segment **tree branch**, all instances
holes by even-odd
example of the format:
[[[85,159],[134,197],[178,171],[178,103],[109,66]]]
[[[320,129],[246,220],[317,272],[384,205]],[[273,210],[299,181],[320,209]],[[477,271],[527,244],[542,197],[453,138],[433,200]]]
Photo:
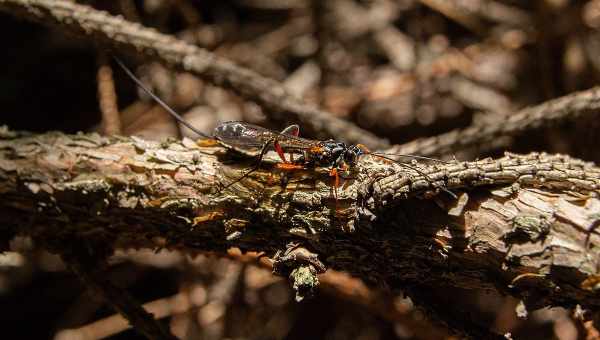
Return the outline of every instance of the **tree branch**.
[[[78,246],[74,246],[61,254],[63,259],[86,286],[99,295],[117,311],[123,315],[135,329],[144,335],[149,339],[166,340],[174,340],[178,339],[171,334],[148,312],[128,293],[110,282],[99,268],[103,268],[96,258],[97,254],[86,254],[87,250],[81,251],[83,247],[79,247],[76,252],[72,250]],[[87,243],[78,239],[77,245],[80,246]]]
[[[108,57],[104,51],[98,51],[97,56],[97,62],[98,66],[97,75],[97,90],[100,110],[102,114],[102,130],[104,134],[111,135],[122,135],[120,115],[118,107],[116,91],[115,90],[112,67],[111,69]]]
[[[279,261],[288,261],[283,268],[311,267],[318,269],[321,261],[331,268],[347,271],[373,285],[409,290],[427,286],[447,286],[464,288],[497,289],[521,298],[530,307],[579,305],[595,310],[600,304],[597,294],[599,234],[594,229],[600,219],[600,202],[597,197],[600,184],[600,169],[591,164],[564,156],[540,154],[518,155],[507,154],[504,158],[430,166],[417,164],[421,173],[370,157],[363,157],[355,175],[344,180],[335,201],[327,168],[283,173],[271,166],[277,159],[269,154],[261,170],[223,191],[215,189],[239,177],[255,160],[241,160],[219,146],[199,146],[189,140],[165,143],[148,142],[136,138],[103,137],[93,134],[66,135],[59,133],[24,136],[5,130],[0,135],[0,205],[1,245],[17,233],[33,236],[42,246],[59,253],[70,247],[74,236],[109,249],[120,247],[176,248],[186,252],[213,251],[224,253],[233,246],[246,250],[262,251]],[[452,189],[459,199],[436,194],[442,186]]]
[[[432,157],[446,155],[469,148],[483,146],[490,144],[501,137],[517,135],[531,130],[558,123],[565,120],[572,119],[588,114],[596,114],[600,108],[600,86],[591,89],[570,94],[532,107],[527,108],[510,115],[506,115],[505,121],[497,121],[492,124],[480,125],[475,124],[463,129],[458,129],[432,137],[417,139],[402,145],[395,146],[385,152],[404,154],[415,154]]]
[[[157,31],[89,7],[62,0],[0,0],[0,10],[31,20],[35,20],[47,25],[60,28],[90,38],[113,48],[117,51],[121,51],[156,60],[194,74],[209,82],[229,89],[250,100],[254,101],[270,112],[271,118],[284,123],[298,122],[311,131],[317,133],[319,137],[334,138],[352,143],[362,143],[371,148],[380,148],[388,146],[388,142],[357,126],[350,122],[340,119],[329,113],[308,105],[287,92],[279,82],[262,76],[248,69],[243,68],[206,50]]]

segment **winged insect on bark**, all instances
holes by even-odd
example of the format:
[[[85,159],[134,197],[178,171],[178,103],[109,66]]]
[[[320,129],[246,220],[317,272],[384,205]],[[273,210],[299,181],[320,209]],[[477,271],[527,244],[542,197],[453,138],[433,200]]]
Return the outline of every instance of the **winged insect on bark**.
[[[429,180],[428,176],[421,170],[412,164],[397,161],[388,156],[404,157],[439,162],[445,162],[441,160],[422,156],[396,154],[392,155],[370,151],[363,145],[359,144],[351,145],[333,140],[320,141],[299,137],[299,125],[291,125],[279,132],[241,121],[232,121],[219,124],[210,136],[194,127],[151,91],[127,68],[121,60],[113,56],[117,63],[136,84],[180,123],[203,138],[216,140],[220,144],[227,148],[244,155],[257,158],[255,165],[234,181],[222,187],[220,191],[226,189],[242,180],[260,168],[263,158],[267,152],[272,149],[276,151],[282,162],[276,164],[277,168],[284,170],[295,170],[322,167],[329,168],[329,173],[333,180],[334,195],[337,203],[337,190],[344,175],[356,168],[360,157],[368,155],[387,160],[419,174]],[[440,188],[452,196],[456,197],[453,193],[444,188]],[[286,152],[290,157],[289,161],[285,156]],[[294,159],[293,155],[299,155]]]

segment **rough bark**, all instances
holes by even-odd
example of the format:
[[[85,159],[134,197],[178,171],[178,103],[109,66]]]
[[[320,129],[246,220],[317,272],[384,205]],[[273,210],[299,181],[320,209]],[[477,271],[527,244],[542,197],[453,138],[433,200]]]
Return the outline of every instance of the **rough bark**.
[[[232,246],[263,252],[272,257],[278,250],[283,252],[274,257],[290,272],[303,266],[318,271],[321,261],[328,267],[350,272],[370,284],[409,291],[429,286],[495,289],[522,298],[527,307],[558,306],[570,307],[578,305],[594,311],[600,304],[598,296],[598,247],[600,240],[595,228],[600,218],[600,202],[597,196],[600,183],[600,169],[591,164],[564,156],[543,154],[507,155],[501,159],[431,165],[414,164],[422,173],[368,156],[363,157],[354,175],[344,180],[336,201],[327,168],[283,173],[272,167],[273,158],[268,157],[260,171],[225,190],[216,189],[238,177],[252,162],[221,147],[187,140],[158,143],[123,137],[103,137],[93,134],[66,135],[59,133],[23,135],[4,129],[0,143],[1,240],[5,250],[9,239],[16,234],[29,235],[46,248],[63,254],[76,243],[95,249],[95,254],[108,255],[115,247],[141,247],[178,249],[190,253],[210,251],[225,253]],[[447,188],[457,195],[457,200],[441,190]]]

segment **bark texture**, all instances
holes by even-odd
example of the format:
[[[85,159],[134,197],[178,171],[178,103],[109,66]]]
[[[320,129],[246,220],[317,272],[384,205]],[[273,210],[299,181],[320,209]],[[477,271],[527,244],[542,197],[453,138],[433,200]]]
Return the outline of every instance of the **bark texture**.
[[[328,267],[347,271],[374,285],[409,291],[429,286],[444,286],[498,290],[521,298],[528,307],[557,306],[571,307],[577,305],[593,310],[599,306],[598,247],[600,243],[596,227],[600,218],[600,202],[597,196],[600,183],[600,169],[592,164],[560,155],[535,154],[523,155],[507,154],[504,158],[433,165],[413,164],[420,172],[365,155],[353,175],[346,178],[338,189],[336,201],[327,168],[283,173],[271,166],[275,158],[268,157],[259,171],[225,190],[217,189],[239,177],[253,162],[216,145],[188,140],[159,143],[124,137],[103,137],[93,134],[64,135],[58,132],[32,136],[3,129],[0,150],[1,240],[5,250],[11,237],[17,234],[29,235],[48,249],[65,254],[69,249],[90,247],[98,257],[109,255],[115,247],[139,247],[179,249],[190,254],[209,251],[224,253],[231,247],[264,252],[283,264],[285,274],[303,267],[319,272],[321,263]],[[457,195],[457,199],[442,191],[443,186]],[[301,270],[294,273],[296,281],[303,275]]]

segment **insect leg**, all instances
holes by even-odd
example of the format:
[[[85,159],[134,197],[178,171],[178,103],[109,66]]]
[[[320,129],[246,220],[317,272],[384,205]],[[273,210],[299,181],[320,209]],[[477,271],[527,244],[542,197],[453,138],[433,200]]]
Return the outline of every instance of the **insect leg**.
[[[336,167],[332,167],[330,171],[330,176],[334,178],[333,183],[334,194],[335,204],[335,212],[337,215],[338,207],[338,196],[337,189],[340,183],[338,171]]]
[[[589,244],[591,240],[592,233],[600,226],[600,220],[595,220],[592,224],[592,226],[590,227],[586,236],[585,243],[584,247],[587,253],[589,250]]]
[[[275,142],[276,141],[272,139],[265,142],[265,143],[262,148],[257,160],[257,162],[250,170],[245,173],[240,177],[219,190],[219,192],[222,191],[239,182],[243,179],[247,177],[252,173],[257,170],[258,170],[262,162],[262,160],[267,151],[269,145],[273,142]]]
[[[366,154],[371,152],[365,145],[361,144],[356,144],[357,147]]]
[[[285,157],[284,151],[283,149],[277,140],[274,140],[273,142],[275,150],[284,163],[288,163]]]
[[[295,124],[294,124],[287,127],[281,131],[281,134],[284,135],[299,136],[299,125]],[[280,145],[276,139],[274,142],[274,147],[276,151],[282,160],[286,163],[287,163],[286,159],[285,158],[283,149]],[[291,161],[293,164],[293,154],[290,154]]]
[[[295,124],[294,124],[287,127],[280,132],[285,135],[285,134],[294,136],[298,137],[299,135],[299,125]]]

